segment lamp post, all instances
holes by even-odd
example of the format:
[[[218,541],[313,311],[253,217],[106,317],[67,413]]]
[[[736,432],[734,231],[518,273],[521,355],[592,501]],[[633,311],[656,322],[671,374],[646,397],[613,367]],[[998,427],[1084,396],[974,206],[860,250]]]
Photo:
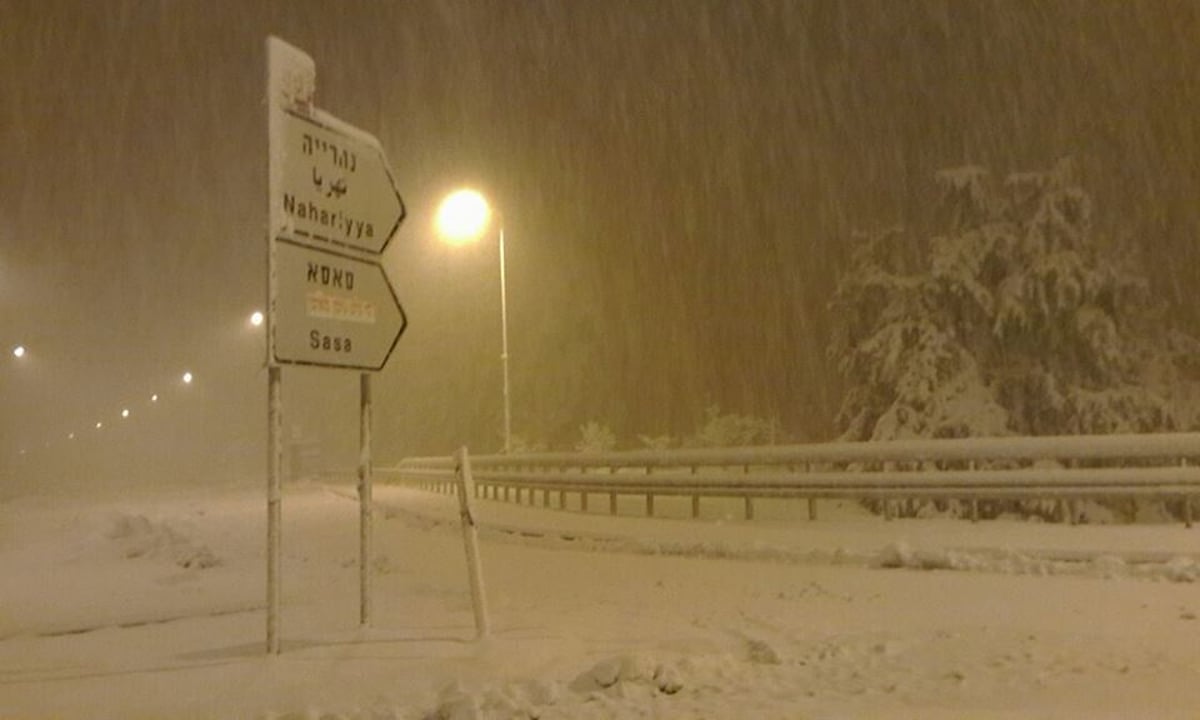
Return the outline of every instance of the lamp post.
[[[463,244],[477,240],[482,236],[488,227],[492,211],[485,198],[474,190],[464,189],[453,192],[443,200],[437,213],[436,225],[439,234],[444,241],[454,245]],[[505,240],[504,228],[501,221],[498,231],[501,309],[503,388],[504,436],[504,454],[511,453],[511,418],[506,283]]]

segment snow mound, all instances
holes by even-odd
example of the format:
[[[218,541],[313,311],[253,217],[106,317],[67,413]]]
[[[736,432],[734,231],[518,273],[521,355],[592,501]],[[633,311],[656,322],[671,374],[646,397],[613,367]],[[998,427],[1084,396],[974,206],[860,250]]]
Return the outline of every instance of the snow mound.
[[[906,542],[900,541],[888,545],[879,554],[875,563],[881,568],[904,568],[928,570],[983,570],[986,564],[982,559],[965,552],[948,550],[915,550]]]
[[[693,717],[699,706],[713,698],[704,696],[754,674],[754,657],[742,662],[731,655],[661,657],[644,651],[603,658],[565,684],[546,680],[527,680],[502,686],[490,686],[471,691],[456,681],[441,692],[437,708],[416,716],[425,720],[485,720],[519,718],[555,719],[637,717]]]
[[[1200,563],[1196,559],[1181,556],[1173,558],[1162,565],[1162,578],[1174,582],[1186,582],[1190,583],[1200,581]]]
[[[103,535],[124,559],[142,558],[168,561],[184,569],[204,569],[219,566],[220,560],[205,545],[197,544],[165,522],[156,522],[140,514],[119,513],[112,520]]]
[[[1133,559],[1110,553],[1086,553],[1077,555],[1025,553],[1008,550],[915,549],[903,540],[886,545],[875,557],[874,566],[882,568],[898,568],[918,570],[948,570],[986,572],[1013,575],[1069,575],[1091,577],[1108,580],[1127,579],[1189,583],[1200,581],[1200,559],[1187,556],[1174,556],[1169,558]]]

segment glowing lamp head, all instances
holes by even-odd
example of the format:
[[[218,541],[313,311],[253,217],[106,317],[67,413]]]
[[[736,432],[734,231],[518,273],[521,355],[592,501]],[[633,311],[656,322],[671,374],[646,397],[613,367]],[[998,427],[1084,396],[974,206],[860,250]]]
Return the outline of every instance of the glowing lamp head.
[[[21,358],[25,356],[26,352],[26,347],[19,345],[13,348],[12,353],[16,358]]]
[[[462,244],[476,240],[482,235],[489,223],[491,211],[486,199],[479,193],[473,190],[459,190],[446,197],[439,207],[436,218],[437,233],[448,243],[454,245]]]
[[[192,373],[189,371],[183,373],[182,378],[182,382],[185,384],[191,384],[194,378]]]
[[[250,325],[254,327],[258,327],[262,325],[264,321],[264,314],[260,311],[256,311],[251,314],[249,319]]]

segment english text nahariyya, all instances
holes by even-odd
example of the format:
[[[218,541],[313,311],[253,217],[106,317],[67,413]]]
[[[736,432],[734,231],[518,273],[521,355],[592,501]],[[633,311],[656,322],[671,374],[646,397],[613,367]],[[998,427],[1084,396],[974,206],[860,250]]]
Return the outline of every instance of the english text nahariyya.
[[[348,217],[340,210],[334,211],[310,201],[297,202],[295,196],[284,192],[283,202],[284,210],[294,218],[316,224],[328,229],[333,239],[358,240],[375,238],[373,223]]]

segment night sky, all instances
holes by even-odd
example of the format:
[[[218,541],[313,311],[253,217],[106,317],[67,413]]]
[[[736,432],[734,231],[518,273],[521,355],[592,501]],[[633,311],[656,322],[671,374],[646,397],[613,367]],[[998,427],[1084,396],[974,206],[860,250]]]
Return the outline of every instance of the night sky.
[[[936,169],[976,163],[999,173],[1043,169],[1070,155],[1096,201],[1099,234],[1133,241],[1155,286],[1183,330],[1200,331],[1193,288],[1200,277],[1200,2],[1094,2],[597,0],[354,2],[156,2],[0,0],[0,382],[0,468],[11,475],[53,468],[96,474],[256,472],[265,464],[265,380],[262,333],[246,326],[248,313],[265,305],[266,203],[265,37],[272,33],[307,51],[317,63],[317,106],[378,136],[388,155],[410,215],[383,258],[411,325],[376,383],[377,459],[447,451],[460,444],[491,452],[502,446],[499,281],[495,235],[465,249],[443,246],[431,228],[438,200],[455,187],[471,185],[490,197],[506,231],[514,431],[533,441],[569,448],[588,419],[611,425],[623,447],[637,447],[637,435],[691,434],[708,406],[778,419],[786,440],[828,440],[842,388],[827,356],[830,292],[846,263],[853,231],[896,225],[928,233]],[[354,372],[286,368],[284,375],[288,436],[322,442],[329,463],[352,466],[357,432],[357,378]],[[18,342],[31,349],[19,362],[8,351]],[[177,380],[185,368],[197,373],[192,387]]]

